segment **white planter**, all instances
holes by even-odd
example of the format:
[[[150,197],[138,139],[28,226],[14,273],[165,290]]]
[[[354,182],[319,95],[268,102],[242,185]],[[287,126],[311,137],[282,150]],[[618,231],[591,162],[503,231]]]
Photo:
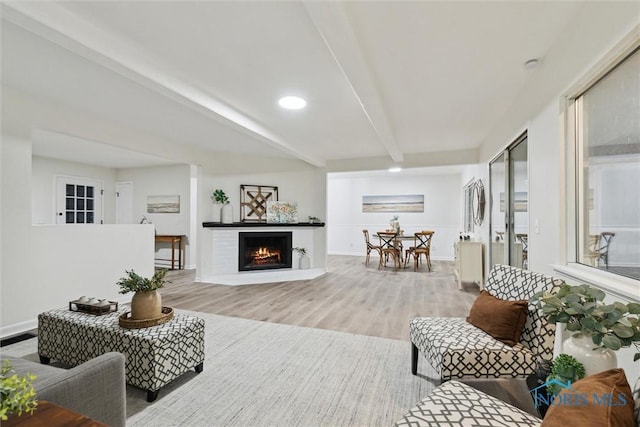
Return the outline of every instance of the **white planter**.
[[[212,222],[217,223],[219,223],[221,220],[221,205],[217,203],[214,203],[213,206],[213,217]]]
[[[227,203],[222,206],[221,211],[221,222],[225,224],[232,224],[233,222],[233,207],[231,204]]]
[[[299,260],[299,269],[309,269],[310,267],[310,258],[306,255],[300,255]]]
[[[615,368],[617,367],[617,358],[614,351],[607,349],[598,348],[593,350],[596,346],[593,342],[591,336],[583,336],[580,338],[571,337],[564,341],[563,346],[563,353],[569,354],[584,365],[587,376],[603,371]]]

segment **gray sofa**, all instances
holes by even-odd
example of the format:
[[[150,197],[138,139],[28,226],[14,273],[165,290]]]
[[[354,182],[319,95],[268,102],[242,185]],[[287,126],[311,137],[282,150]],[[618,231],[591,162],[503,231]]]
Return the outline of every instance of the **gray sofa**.
[[[38,376],[33,384],[36,391],[38,400],[46,400],[58,405],[82,414],[112,427],[125,427],[126,419],[125,361],[123,354],[111,352],[102,355],[68,370],[34,362],[25,359],[2,355],[1,359],[8,359],[18,375],[29,373]]]

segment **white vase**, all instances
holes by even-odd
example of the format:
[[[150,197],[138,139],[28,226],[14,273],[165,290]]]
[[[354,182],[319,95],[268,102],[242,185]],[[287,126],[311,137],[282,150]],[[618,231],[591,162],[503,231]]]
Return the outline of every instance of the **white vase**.
[[[213,206],[213,217],[212,222],[217,223],[219,223],[221,220],[221,208],[220,204],[216,203],[214,203]]]
[[[306,255],[300,255],[299,260],[299,269],[309,269],[310,267],[310,258]]]
[[[584,335],[580,338],[575,338],[572,336],[563,342],[563,353],[569,354],[584,365],[585,371],[587,376],[603,371],[615,368],[617,367],[617,358],[615,352],[611,350],[598,347],[593,343],[591,336]]]
[[[231,204],[227,203],[222,206],[221,211],[221,222],[225,224],[232,224],[233,222],[233,207]]]

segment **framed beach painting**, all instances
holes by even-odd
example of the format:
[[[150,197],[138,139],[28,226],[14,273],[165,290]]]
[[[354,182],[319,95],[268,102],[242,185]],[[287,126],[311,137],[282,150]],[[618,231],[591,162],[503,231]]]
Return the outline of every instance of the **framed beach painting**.
[[[180,213],[180,195],[170,196],[161,196],[147,196],[147,213]]]
[[[424,212],[424,195],[386,195],[372,196],[362,196],[362,211],[366,213],[393,212]]]

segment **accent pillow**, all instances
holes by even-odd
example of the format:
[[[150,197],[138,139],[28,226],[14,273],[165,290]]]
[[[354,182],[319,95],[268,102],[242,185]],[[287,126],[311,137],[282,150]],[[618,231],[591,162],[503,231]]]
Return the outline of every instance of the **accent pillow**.
[[[618,368],[600,372],[586,377],[573,383],[570,389],[564,389],[555,397],[546,414],[541,427],[594,426],[619,427],[634,426],[634,402],[631,390],[623,369]]]
[[[481,329],[496,339],[510,346],[514,346],[518,342],[525,323],[528,305],[528,301],[525,300],[515,301],[502,300],[493,296],[488,291],[483,290],[473,303],[466,321]]]

